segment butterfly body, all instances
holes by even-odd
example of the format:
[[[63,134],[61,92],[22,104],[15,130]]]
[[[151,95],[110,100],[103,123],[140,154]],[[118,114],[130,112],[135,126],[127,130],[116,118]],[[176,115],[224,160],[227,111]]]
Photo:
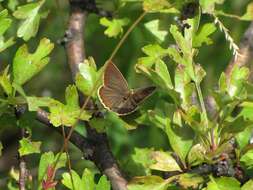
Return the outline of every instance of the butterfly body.
[[[98,96],[100,100],[104,107],[118,114],[119,115],[125,115],[129,114],[133,112],[137,109],[139,104],[155,90],[155,87],[148,87],[135,90],[136,89],[129,89],[127,82],[121,73],[115,65],[111,62],[109,62],[105,70],[104,75],[103,85],[99,88],[98,92]]]

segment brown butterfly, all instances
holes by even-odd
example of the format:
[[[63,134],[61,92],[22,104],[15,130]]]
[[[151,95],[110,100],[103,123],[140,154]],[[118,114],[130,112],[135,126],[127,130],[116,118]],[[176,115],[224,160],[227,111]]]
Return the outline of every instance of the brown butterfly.
[[[98,92],[98,96],[101,102],[105,108],[114,112],[118,114],[119,115],[125,115],[129,114],[133,112],[137,109],[139,104],[146,98],[154,92],[155,88],[154,86],[147,87],[138,89],[130,89],[128,86],[127,82],[121,73],[115,65],[111,62],[109,62],[105,69],[104,73],[103,84],[99,89]]]

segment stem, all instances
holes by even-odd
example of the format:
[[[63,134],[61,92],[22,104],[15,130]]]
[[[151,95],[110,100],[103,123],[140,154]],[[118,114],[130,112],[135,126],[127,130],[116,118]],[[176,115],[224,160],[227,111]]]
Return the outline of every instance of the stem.
[[[203,97],[201,89],[199,84],[197,83],[195,83],[199,99],[200,103],[201,109],[203,113],[205,123],[205,127],[208,128],[208,121],[207,112],[205,106]]]
[[[126,39],[132,31],[138,24],[143,18],[147,13],[148,12],[143,12],[130,27],[126,32],[117,45],[112,53],[110,57],[107,61],[108,62],[110,62],[114,57],[122,45],[125,41]]]

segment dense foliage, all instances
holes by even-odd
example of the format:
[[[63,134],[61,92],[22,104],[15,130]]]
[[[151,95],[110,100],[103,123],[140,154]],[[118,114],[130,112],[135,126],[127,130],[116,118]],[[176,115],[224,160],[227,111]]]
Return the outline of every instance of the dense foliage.
[[[37,0],[39,1],[0,0],[1,5],[0,20],[0,65],[1,70],[0,81],[1,90],[0,99],[0,136],[7,136],[19,143],[17,151],[19,156],[16,160],[21,161],[25,158],[27,167],[31,172],[26,177],[26,189],[71,189],[110,190],[112,182],[94,164],[86,160],[86,153],[82,160],[78,150],[68,145],[69,137],[65,135],[64,127],[75,131],[89,139],[89,133],[84,129],[90,127],[100,134],[107,134],[111,144],[112,150],[129,182],[127,186],[129,190],[179,190],[183,189],[216,190],[250,190],[253,186],[253,151],[251,142],[253,121],[253,85],[250,79],[251,69],[234,63],[227,72],[222,72],[230,58],[235,62],[242,58],[242,53],[225,23],[249,23],[253,18],[253,4],[247,1],[241,2],[225,2],[221,0],[134,0],[95,1],[99,9],[112,13],[106,17],[92,14],[85,24],[85,45],[87,58],[78,65],[78,72],[70,83],[71,72],[60,66],[67,63],[61,43],[57,43],[62,36],[66,25],[61,21],[68,18],[65,8],[70,6],[64,1]],[[109,61],[113,61],[127,78],[130,87],[156,86],[156,91],[140,105],[137,111],[128,115],[120,116],[102,106],[97,91],[103,83],[103,73]],[[16,163],[11,167],[0,173],[1,186],[5,189],[15,190],[20,188],[20,173]],[[0,139],[0,163],[5,164],[7,151],[12,148],[10,140]],[[36,112],[46,109],[51,127],[42,126],[36,119]],[[60,129],[62,141],[44,134],[52,133],[53,128]],[[245,12],[232,14],[233,6],[242,6]],[[91,110],[87,108],[88,100],[93,101],[96,107]],[[21,132],[23,137],[19,140],[10,130]],[[238,28],[238,38],[242,36],[243,26]],[[87,100],[80,105],[80,95]],[[218,47],[219,42],[224,48]]]

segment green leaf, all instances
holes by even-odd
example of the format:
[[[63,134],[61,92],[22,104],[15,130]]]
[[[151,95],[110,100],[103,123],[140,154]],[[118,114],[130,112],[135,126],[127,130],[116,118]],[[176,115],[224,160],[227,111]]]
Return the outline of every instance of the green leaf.
[[[205,44],[208,45],[212,44],[212,40],[208,37],[216,31],[216,26],[212,23],[208,23],[204,25],[203,26],[199,32],[194,36],[193,41],[193,47],[201,47],[203,43],[207,43]]]
[[[166,126],[169,125],[173,117],[173,114],[176,108],[177,107],[173,104],[170,104],[164,101],[161,101],[157,102],[155,109],[148,112],[148,116],[151,123],[153,125],[160,128],[166,132]]]
[[[252,133],[252,126],[248,126],[250,127],[247,127],[241,132],[237,134],[236,134],[235,138],[236,136],[236,141],[240,149],[243,149],[247,144],[248,146]]]
[[[11,25],[12,21],[9,17],[8,19],[8,11],[5,9],[0,12],[0,52],[1,52],[15,43],[13,37],[8,39],[6,42],[3,36],[4,34]]]
[[[142,177],[137,177],[132,180],[128,185],[128,190],[162,190],[167,190],[169,184],[168,182],[170,181],[167,181],[158,176],[146,176]]]
[[[107,179],[105,175],[103,175],[99,180],[98,184],[96,185],[96,189],[94,190],[110,190],[111,189],[111,185],[109,181]]]
[[[186,41],[186,39],[184,37],[179,31],[178,27],[175,25],[171,25],[170,29],[170,33],[171,33],[176,42],[179,47],[180,50],[182,50],[183,54],[187,55],[191,55],[191,48],[192,50],[190,43]]]
[[[247,169],[252,169],[253,167],[253,150],[250,150],[248,151],[243,155],[242,156],[240,159],[240,163],[241,161],[245,166]]]
[[[193,83],[191,83],[191,79],[187,73],[186,71],[186,67],[184,65],[178,64],[175,70],[175,80],[174,78],[175,84],[175,91],[179,93],[182,100],[182,104],[181,106],[186,109],[188,109],[189,105],[192,105],[192,98],[191,98],[194,92],[195,88]]]
[[[163,48],[157,44],[153,44],[151,45],[143,46],[142,51],[148,56],[139,58],[136,66],[137,73],[139,69],[139,66],[145,66],[147,68],[153,67],[152,66],[154,63],[161,60],[163,60],[161,59],[167,55],[167,50]]]
[[[167,172],[174,171],[182,171],[175,160],[171,154],[171,153],[159,151],[155,151],[151,153],[151,159],[155,161],[155,163],[150,165],[150,168],[154,170],[165,171],[169,171]]]
[[[95,85],[98,79],[99,75],[99,71],[97,71],[95,61],[90,56],[90,58],[84,61],[84,63],[79,64],[79,69],[80,73],[77,74],[75,82],[78,88],[84,95],[88,96],[92,95],[91,96],[95,97],[97,92],[97,89],[93,89],[96,87]],[[91,94],[91,90],[93,90],[93,94]],[[98,84],[97,86],[99,86]]]
[[[245,130],[245,127],[246,129],[249,125],[253,125],[251,124],[253,123],[246,120],[241,116],[238,116],[238,117],[230,121],[226,121],[225,120],[224,125],[221,132],[222,134],[226,133],[229,134],[233,133],[231,134],[236,134]]]
[[[211,177],[211,181],[209,182],[208,182],[206,190],[229,190],[227,189],[232,190],[240,190],[240,182],[235,179],[236,178],[228,177],[223,177],[215,178]]]
[[[81,110],[78,103],[78,93],[76,88],[74,85],[70,86],[67,87],[65,94],[66,98],[66,102],[67,104],[65,105],[59,102],[57,102],[49,107],[50,113],[49,117],[50,121],[53,125],[57,127],[61,125],[67,126],[71,126],[75,124],[78,119],[88,121],[91,116],[91,114],[84,110]]]
[[[38,175],[38,181],[42,181],[42,180],[46,173],[46,171],[49,165],[53,164],[54,160],[54,156],[53,152],[45,152],[47,153],[43,153],[41,156],[39,164]]]
[[[199,143],[199,144],[194,145],[189,152],[187,157],[188,161],[188,162],[191,166],[195,166],[200,164],[204,162],[205,160],[204,155],[205,157],[206,150],[204,146]]]
[[[163,61],[159,60],[161,61],[157,61],[155,65],[155,71],[160,77],[164,82],[166,84],[167,88],[171,89],[175,88],[174,87],[171,80],[170,75],[170,74],[166,65]]]
[[[2,152],[3,148],[2,142],[0,140],[0,156],[2,156]]]
[[[192,39],[188,39],[188,38],[192,38],[191,33],[192,32],[187,32],[189,33],[188,35],[184,37],[179,31],[178,27],[176,25],[172,25],[170,28],[170,33],[171,33],[179,48],[178,52],[179,51],[183,53],[181,53],[182,55],[181,64],[185,66],[185,71],[190,77],[193,81],[196,81],[193,65],[193,56],[192,43]]]
[[[14,76],[13,82],[18,84],[21,85],[25,83],[29,80],[35,75],[39,72],[48,64],[49,60],[48,54],[51,52],[54,46],[50,41],[49,39],[43,38],[40,42],[40,43],[35,53],[31,54],[29,53],[26,45],[21,46],[16,53],[16,54],[13,61],[13,78]]]
[[[161,42],[163,42],[165,39],[168,33],[168,31],[166,30],[161,29],[159,23],[161,22],[157,19],[155,20],[150,21],[146,23],[145,22],[145,27]]]
[[[62,179],[61,181],[63,185],[67,187],[67,188],[72,190],[77,189],[84,189],[86,190],[84,183],[82,183],[82,181],[78,174],[73,170],[71,170],[71,174],[70,176],[70,173],[66,172],[62,174]],[[72,183],[71,176],[72,174],[73,181],[73,185]]]
[[[202,65],[196,64],[195,67],[196,83],[200,84],[202,80],[203,80],[206,75],[206,74],[205,70],[200,66]]]
[[[24,20],[19,27],[17,32],[17,36],[24,39],[26,41],[27,41],[32,37],[33,37],[37,34],[41,17],[41,15],[39,12],[40,8],[41,8],[45,1],[46,0],[41,0],[41,1],[24,5],[18,7],[16,11],[12,15],[18,19]]]
[[[246,13],[242,16],[241,17],[242,20],[251,21],[253,20],[253,12],[252,11],[253,7],[253,3],[252,2],[248,4],[247,8]]]
[[[173,13],[178,13],[178,10],[173,7],[172,6],[167,0],[143,0],[143,7],[144,11],[148,12],[152,12],[152,13],[156,12]]]
[[[100,19],[100,24],[106,27],[107,27],[107,28],[104,33],[106,35],[109,37],[117,37],[117,36],[122,34],[123,32],[123,26],[124,26],[128,25],[129,21],[130,20],[126,18],[122,19],[116,19],[110,20],[105,17],[104,17]]]
[[[180,158],[182,162],[185,162],[185,159],[188,153],[191,148],[193,143],[194,135],[192,129],[185,125],[182,125],[182,121],[180,113],[177,110],[174,114],[173,121],[173,125],[170,124],[166,126],[166,131],[170,144],[172,148],[177,154]]]
[[[8,19],[8,11],[9,10],[5,9],[1,11],[0,14],[0,36],[2,36],[7,30],[11,25],[12,21],[9,17]]]
[[[210,14],[214,12],[215,8],[215,4],[221,4],[225,1],[223,0],[200,0],[199,2],[202,9],[203,13],[210,13]]]
[[[20,147],[18,151],[19,151],[20,156],[28,155],[31,154],[36,153],[40,153],[40,150],[41,142],[33,142],[26,138],[24,138],[19,141],[20,145]]]
[[[235,65],[232,70],[230,81],[228,87],[228,94],[232,97],[238,96],[241,97],[243,96],[240,94],[242,91],[244,86],[244,82],[248,79],[249,75],[249,69],[245,67],[238,68],[240,67],[237,65]]]
[[[155,162],[151,159],[151,154],[153,151],[152,149],[146,148],[134,148],[134,153],[131,157],[134,162],[139,167],[134,169],[137,170],[142,170],[137,172],[142,173],[146,175],[150,175],[151,173],[149,166]]]
[[[241,187],[241,190],[253,190],[253,180],[252,179],[248,181]]]
[[[55,168],[56,171],[58,169],[65,166],[66,164],[67,158],[66,153],[62,153],[60,157],[61,158],[58,158],[59,154],[58,153],[55,157],[53,153],[54,152],[47,152],[42,154],[40,159],[38,173],[38,181],[42,181],[46,175],[47,168],[50,166],[54,166],[53,165],[57,159],[58,161],[58,162]],[[39,188],[40,189],[42,189],[41,184]]]
[[[53,105],[57,103],[57,101],[51,98],[47,97],[26,97],[26,98],[28,105],[29,111],[39,111],[37,110],[41,107],[51,107],[49,106]]]
[[[83,189],[88,190],[94,190],[95,188],[94,175],[95,174],[90,171],[91,170],[85,169],[82,176],[82,183],[83,183],[85,188]]]
[[[71,126],[75,124],[78,119],[83,120],[88,120],[91,116],[91,114],[84,110],[82,110],[79,106],[79,99],[77,90],[75,86],[71,85],[66,88],[65,97],[66,101],[66,105],[56,100],[46,97],[27,97],[28,106],[30,111],[36,111],[41,107],[48,107],[50,112],[49,117],[51,123],[56,127],[60,126],[61,125],[67,126]]]
[[[12,86],[10,80],[10,75],[9,77],[8,72],[9,68],[7,66],[1,75],[0,78],[0,84],[2,87],[5,93],[9,96],[12,94],[12,89],[13,91]]]

